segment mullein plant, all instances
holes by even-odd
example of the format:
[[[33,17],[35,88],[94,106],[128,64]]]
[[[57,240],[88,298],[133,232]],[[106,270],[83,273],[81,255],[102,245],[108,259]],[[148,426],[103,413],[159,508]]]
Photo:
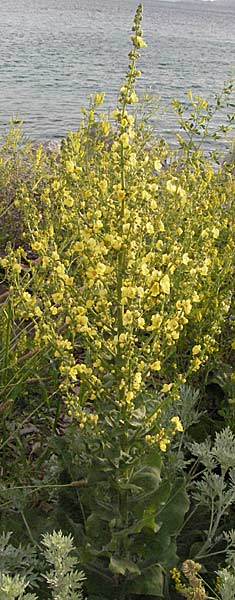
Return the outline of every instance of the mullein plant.
[[[28,359],[29,372],[40,373],[40,367],[54,363],[60,379],[60,391],[69,412],[79,420],[81,429],[97,431],[104,406],[129,414],[142,405],[142,395],[157,390],[161,396],[157,410],[146,412],[146,441],[157,445],[164,451],[176,429],[177,419],[169,424],[169,430],[162,431],[160,414],[169,398],[177,398],[180,385],[195,377],[197,373],[219,350],[218,338],[231,306],[234,245],[233,202],[234,182],[229,172],[214,171],[204,156],[195,156],[179,171],[175,162],[167,169],[162,168],[167,151],[166,146],[158,141],[146,148],[141,137],[137,136],[134,115],[128,110],[139,101],[135,91],[135,82],[140,73],[136,66],[140,48],[145,46],[141,28],[142,9],[140,4],[134,20],[129,66],[126,81],[120,92],[118,106],[113,115],[116,125],[111,146],[106,148],[105,138],[110,135],[111,125],[103,113],[98,118],[96,110],[104,98],[96,94],[92,107],[78,133],[70,134],[62,145],[59,162],[51,157],[48,164],[42,148],[38,148],[32,159],[30,180],[20,184],[13,206],[20,212],[24,227],[21,246],[8,245],[0,264],[11,293],[3,305],[0,316],[2,339],[1,393],[5,400],[13,397],[14,378]],[[27,381],[27,368],[21,379]]]
[[[87,573],[89,592],[104,597],[127,598],[129,593],[163,596],[166,571],[176,563],[176,538],[189,505],[183,477],[161,477],[164,455],[173,439],[184,429],[176,409],[166,421],[167,406],[180,402],[180,388],[185,382],[193,380],[202,367],[209,364],[219,349],[218,339],[232,302],[231,282],[234,270],[234,226],[232,197],[234,182],[229,170],[215,172],[205,157],[196,152],[180,167],[174,159],[166,170],[163,165],[167,155],[167,146],[161,139],[146,145],[146,136],[136,123],[133,110],[138,101],[135,85],[140,73],[136,66],[140,49],[146,47],[141,30],[142,8],[139,4],[134,20],[128,71],[111,121],[104,113],[97,114],[104,96],[96,94],[78,132],[69,134],[61,147],[60,157],[46,157],[41,147],[31,157],[31,176],[17,187],[13,206],[20,213],[23,225],[22,245],[9,244],[0,264],[9,287],[9,295],[0,314],[2,340],[1,394],[5,402],[13,399],[19,371],[21,384],[27,388],[30,371],[33,367],[40,385],[44,371],[51,387],[51,397],[60,398],[79,431],[76,452],[80,459],[80,471],[84,485],[78,486],[80,513],[80,560]],[[10,327],[6,328],[5,314],[10,314]],[[52,368],[58,374],[54,381],[50,375]]]

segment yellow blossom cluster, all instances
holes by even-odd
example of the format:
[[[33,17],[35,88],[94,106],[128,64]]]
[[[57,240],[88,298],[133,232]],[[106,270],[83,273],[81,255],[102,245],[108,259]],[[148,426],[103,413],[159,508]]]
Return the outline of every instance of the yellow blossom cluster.
[[[59,160],[37,154],[33,163],[31,178],[20,185],[15,202],[24,225],[24,244],[16,250],[12,247],[0,261],[9,283],[16,322],[32,323],[25,344],[33,350],[39,349],[55,361],[61,389],[70,412],[79,418],[84,427],[87,420],[96,425],[105,406],[129,415],[142,404],[146,391],[153,389],[161,395],[175,395],[177,386],[196,373],[218,349],[218,340],[232,301],[230,284],[234,266],[234,220],[229,219],[233,209],[231,200],[234,184],[230,176],[212,170],[206,158],[194,156],[193,160],[183,160],[179,170],[174,160],[166,170],[162,167],[168,152],[166,144],[158,141],[147,144],[145,134],[128,111],[128,105],[137,101],[134,89],[136,51],[145,45],[140,33],[133,35],[133,52],[129,74],[120,94],[118,106],[113,116],[115,127],[104,113],[95,114],[104,97],[95,96],[90,112],[84,111],[84,119],[78,132],[70,135],[62,142]],[[183,428],[176,415],[171,419],[169,434],[161,425],[161,418],[156,419],[155,431],[145,437],[147,442],[157,442],[162,451],[166,450],[172,436]],[[23,263],[27,258],[28,269],[23,271]],[[44,179],[38,176],[44,170]]]

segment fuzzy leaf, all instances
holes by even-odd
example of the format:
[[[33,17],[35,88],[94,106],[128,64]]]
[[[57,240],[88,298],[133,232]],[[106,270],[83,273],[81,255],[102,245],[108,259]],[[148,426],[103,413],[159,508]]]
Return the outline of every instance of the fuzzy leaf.
[[[138,575],[142,574],[139,568],[134,562],[124,559],[118,559],[111,556],[110,562],[109,565],[111,571],[117,574],[125,575],[127,571],[128,572],[132,574]]]
[[[150,596],[163,597],[163,593],[164,581],[163,571],[160,565],[156,564],[148,568],[144,573],[142,572],[140,577],[135,578],[135,580],[128,585],[128,592],[132,594]]]

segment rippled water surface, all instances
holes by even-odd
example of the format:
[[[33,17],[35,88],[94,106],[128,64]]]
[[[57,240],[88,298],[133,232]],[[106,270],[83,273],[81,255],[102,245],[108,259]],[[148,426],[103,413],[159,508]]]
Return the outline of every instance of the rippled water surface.
[[[111,109],[115,106],[116,96],[128,62],[129,39],[133,15],[137,5],[137,0],[6,0],[0,0],[0,131],[4,131],[12,115],[24,119],[24,131],[34,139],[60,138],[70,130],[77,130],[81,116],[80,108],[87,105],[89,95],[97,91],[106,91],[105,109]],[[224,80],[235,76],[235,0],[216,0],[212,1],[194,0],[177,1],[159,0],[143,0],[144,12],[143,28],[148,47],[143,51],[140,65],[143,75],[139,86],[142,91],[151,85],[153,94],[161,94],[162,102],[168,103],[173,97],[183,98],[187,88],[191,88],[196,93],[210,97],[213,91],[220,91]],[[154,125],[170,138],[173,134],[173,117],[170,113],[157,118]]]

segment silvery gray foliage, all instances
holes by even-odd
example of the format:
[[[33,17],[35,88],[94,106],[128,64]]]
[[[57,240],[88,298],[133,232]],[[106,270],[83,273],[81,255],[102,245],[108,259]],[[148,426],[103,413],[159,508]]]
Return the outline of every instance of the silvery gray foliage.
[[[187,431],[191,426],[199,421],[202,413],[198,411],[197,407],[199,396],[199,392],[188,385],[180,385],[180,395],[178,400],[174,399],[165,410],[165,421],[162,423],[167,426],[171,418],[176,414],[178,415],[183,426],[183,431],[180,435],[178,434],[171,442],[165,462],[168,473],[174,476],[177,472],[181,474],[191,463],[191,459],[186,459],[184,450],[188,445],[188,436]]]
[[[224,533],[224,536],[227,544],[226,555],[226,561],[230,567],[231,566],[235,571],[235,530],[233,529],[229,531]]]
[[[52,589],[52,598],[55,600],[82,600],[83,596],[82,591],[82,586],[85,576],[83,572],[75,570],[77,559],[69,554],[74,550],[73,541],[71,535],[65,536],[64,537],[61,531],[50,534],[45,534],[43,537],[44,554],[47,561],[52,565],[52,569],[46,573],[45,577],[48,584]]]
[[[83,572],[76,569],[77,563],[76,557],[71,556],[71,552],[74,550],[72,537],[63,535],[61,531],[43,535],[42,551],[46,560],[51,566],[50,572],[45,573],[38,573],[38,578],[42,580],[43,577],[51,590],[45,598],[56,600],[83,600],[82,586],[85,576]],[[13,574],[0,570],[0,600],[38,600],[37,595],[28,592],[30,581],[25,575]],[[10,556],[18,550],[9,544],[11,533],[7,533],[0,537],[0,557],[7,563],[6,556]],[[21,549],[23,557],[27,553],[26,549]],[[5,563],[1,562],[1,567]]]
[[[193,482],[192,491],[192,495],[197,505],[205,506],[210,513],[209,526],[205,536],[205,541],[197,554],[196,559],[213,555],[213,550],[218,540],[218,529],[224,516],[235,500],[235,437],[230,428],[228,427],[222,431],[216,433],[215,441],[210,443],[209,439],[202,443],[192,443],[190,446],[191,451],[205,468],[204,472],[201,478]],[[232,544],[231,537],[227,542],[229,548]]]
[[[18,575],[12,576],[4,574],[0,574],[0,600],[37,600],[37,595],[25,592],[28,586],[28,582],[25,578]]]
[[[224,569],[218,571],[217,576],[218,574],[219,580],[218,589],[221,600],[235,600],[235,575],[234,570]]]
[[[17,548],[11,544],[12,531],[0,535],[0,577],[3,573],[6,575],[23,575],[31,585],[36,585],[38,577],[37,572],[38,572],[42,562],[37,556],[37,549],[30,544],[24,547],[20,544]]]
[[[199,397],[199,391],[194,389],[187,385],[180,385],[180,396],[178,400],[174,399],[165,412],[166,422],[169,422],[169,418],[177,413],[183,425],[184,432],[193,424],[197,423],[199,421],[202,414],[198,411],[197,406],[198,401]]]

